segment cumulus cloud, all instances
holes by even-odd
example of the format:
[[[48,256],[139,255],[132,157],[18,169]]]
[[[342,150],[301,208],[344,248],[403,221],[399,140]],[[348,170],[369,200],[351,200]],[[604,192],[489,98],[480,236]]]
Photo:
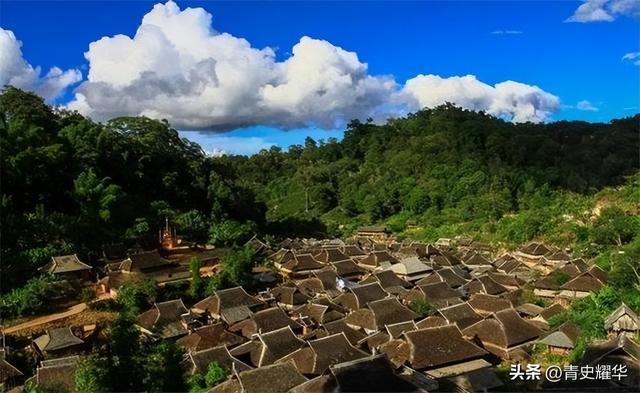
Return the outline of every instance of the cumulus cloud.
[[[595,22],[609,22],[613,21],[619,16],[631,16],[636,18],[640,16],[640,2],[637,0],[585,0],[575,11],[573,15],[566,19],[566,22],[578,22],[582,23]]]
[[[40,95],[48,101],[51,101],[62,94],[68,87],[80,81],[82,78],[80,71],[73,69],[64,71],[57,67],[51,68],[46,74],[42,75],[42,71],[40,67],[34,67],[27,62],[23,57],[21,48],[22,44],[15,36],[13,32],[0,27],[0,60],[0,86],[11,85],[26,90],[33,91]]]
[[[635,65],[640,66],[640,52],[633,52],[625,54],[622,58],[622,61],[629,61],[633,63]]]
[[[259,124],[288,128],[310,126],[334,128],[353,118],[368,118],[380,119],[448,101],[468,108],[482,110],[517,121],[543,121],[557,106],[557,98],[537,87],[509,81],[490,86],[476,80],[474,76],[445,78],[432,75],[420,75],[402,86],[390,76],[368,74],[368,64],[359,59],[357,54],[323,40],[303,37],[295,44],[286,60],[278,61],[272,48],[255,48],[246,40],[212,29],[212,16],[202,8],[188,8],[181,10],[176,3],[170,1],[164,4],[157,4],[144,17],[134,36],[119,35],[103,38],[91,43],[85,56],[89,63],[88,79],[76,89],[75,97],[68,106],[98,120],[105,120],[122,115],[144,115],[155,118],[166,118],[176,128],[224,130]],[[455,92],[435,86],[425,87],[425,78],[456,86]]]
[[[586,100],[581,100],[576,104],[576,108],[579,110],[586,111],[598,111],[599,109],[593,105],[590,101]]]
[[[559,98],[537,87],[513,81],[505,81],[492,86],[482,82],[472,75],[445,78],[435,75],[419,75],[407,81],[402,93],[406,96],[412,110],[424,107],[432,107],[448,102],[453,102],[465,108],[481,111],[516,122],[542,122],[560,106]]]

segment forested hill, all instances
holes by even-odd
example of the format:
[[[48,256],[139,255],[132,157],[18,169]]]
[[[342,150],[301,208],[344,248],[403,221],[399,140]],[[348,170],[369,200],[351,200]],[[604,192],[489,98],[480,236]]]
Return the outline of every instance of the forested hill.
[[[426,110],[381,125],[351,122],[342,141],[331,140],[321,143],[308,139],[304,146],[292,146],[286,153],[275,147],[251,157],[231,156],[207,157],[197,145],[184,140],[165,122],[141,118],[120,118],[100,125],[75,113],[53,110],[37,96],[7,87],[0,96],[0,142],[2,194],[1,226],[3,285],[19,285],[54,254],[76,252],[91,261],[103,244],[117,242],[134,243],[155,235],[167,216],[183,236],[197,243],[234,244],[257,232],[272,235],[345,235],[359,224],[385,223],[404,235],[429,238],[463,232],[501,236],[499,240],[524,241],[547,232],[545,214],[555,218],[592,202],[591,195],[606,186],[618,186],[638,170],[639,116],[604,123],[560,122],[549,124],[513,124],[482,114],[447,106]]]

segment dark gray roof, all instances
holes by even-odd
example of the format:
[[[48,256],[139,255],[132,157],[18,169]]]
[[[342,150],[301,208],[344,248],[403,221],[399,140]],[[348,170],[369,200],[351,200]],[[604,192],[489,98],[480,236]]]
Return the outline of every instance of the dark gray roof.
[[[35,339],[34,342],[38,348],[40,350],[44,352],[49,351],[54,351],[67,348],[74,346],[83,344],[85,342],[73,334],[70,327],[61,327],[63,328],[50,329],[43,335]]]

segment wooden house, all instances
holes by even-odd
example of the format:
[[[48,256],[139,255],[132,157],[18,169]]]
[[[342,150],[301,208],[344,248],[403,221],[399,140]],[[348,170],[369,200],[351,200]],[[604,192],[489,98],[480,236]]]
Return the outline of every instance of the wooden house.
[[[629,307],[624,303],[609,315],[605,321],[605,329],[610,333],[616,334],[625,333],[637,334],[640,330],[640,319],[637,314]]]

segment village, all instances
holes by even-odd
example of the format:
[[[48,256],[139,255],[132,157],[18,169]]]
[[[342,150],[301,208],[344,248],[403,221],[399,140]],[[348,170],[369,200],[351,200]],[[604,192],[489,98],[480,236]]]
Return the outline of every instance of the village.
[[[270,263],[255,267],[252,273],[262,290],[252,292],[240,287],[224,288],[192,304],[179,298],[158,302],[138,315],[136,324],[143,340],[173,341],[186,352],[181,365],[186,376],[205,372],[213,361],[228,369],[228,379],[208,390],[212,392],[302,392],[405,391],[409,392],[523,390],[555,387],[578,391],[585,389],[578,384],[554,385],[544,379],[520,382],[509,376],[510,369],[540,362],[549,353],[561,359],[577,346],[581,332],[571,321],[552,328],[550,321],[576,301],[607,285],[607,272],[565,250],[530,242],[511,252],[500,252],[487,244],[462,236],[430,243],[398,242],[384,226],[361,227],[353,237],[346,239],[289,239],[271,245],[255,236],[246,244]],[[65,312],[39,317],[3,327],[3,348],[0,363],[1,391],[21,392],[24,386],[61,386],[68,392],[75,391],[74,374],[77,363],[86,355],[109,321],[84,321],[73,316],[84,311],[87,305],[75,302]],[[118,297],[118,289],[126,282],[151,278],[158,286],[191,280],[188,260],[196,256],[202,277],[215,276],[225,249],[185,245],[168,223],[159,233],[155,250],[129,250],[117,245],[105,246],[100,267],[88,265],[75,255],[55,257],[42,269],[63,281],[74,280],[95,291],[95,302]],[[605,322],[608,338],[589,342],[578,366],[593,368],[608,364],[623,375],[587,385],[605,390],[634,391],[640,384],[640,346],[637,341],[640,325],[638,312],[621,303]]]

